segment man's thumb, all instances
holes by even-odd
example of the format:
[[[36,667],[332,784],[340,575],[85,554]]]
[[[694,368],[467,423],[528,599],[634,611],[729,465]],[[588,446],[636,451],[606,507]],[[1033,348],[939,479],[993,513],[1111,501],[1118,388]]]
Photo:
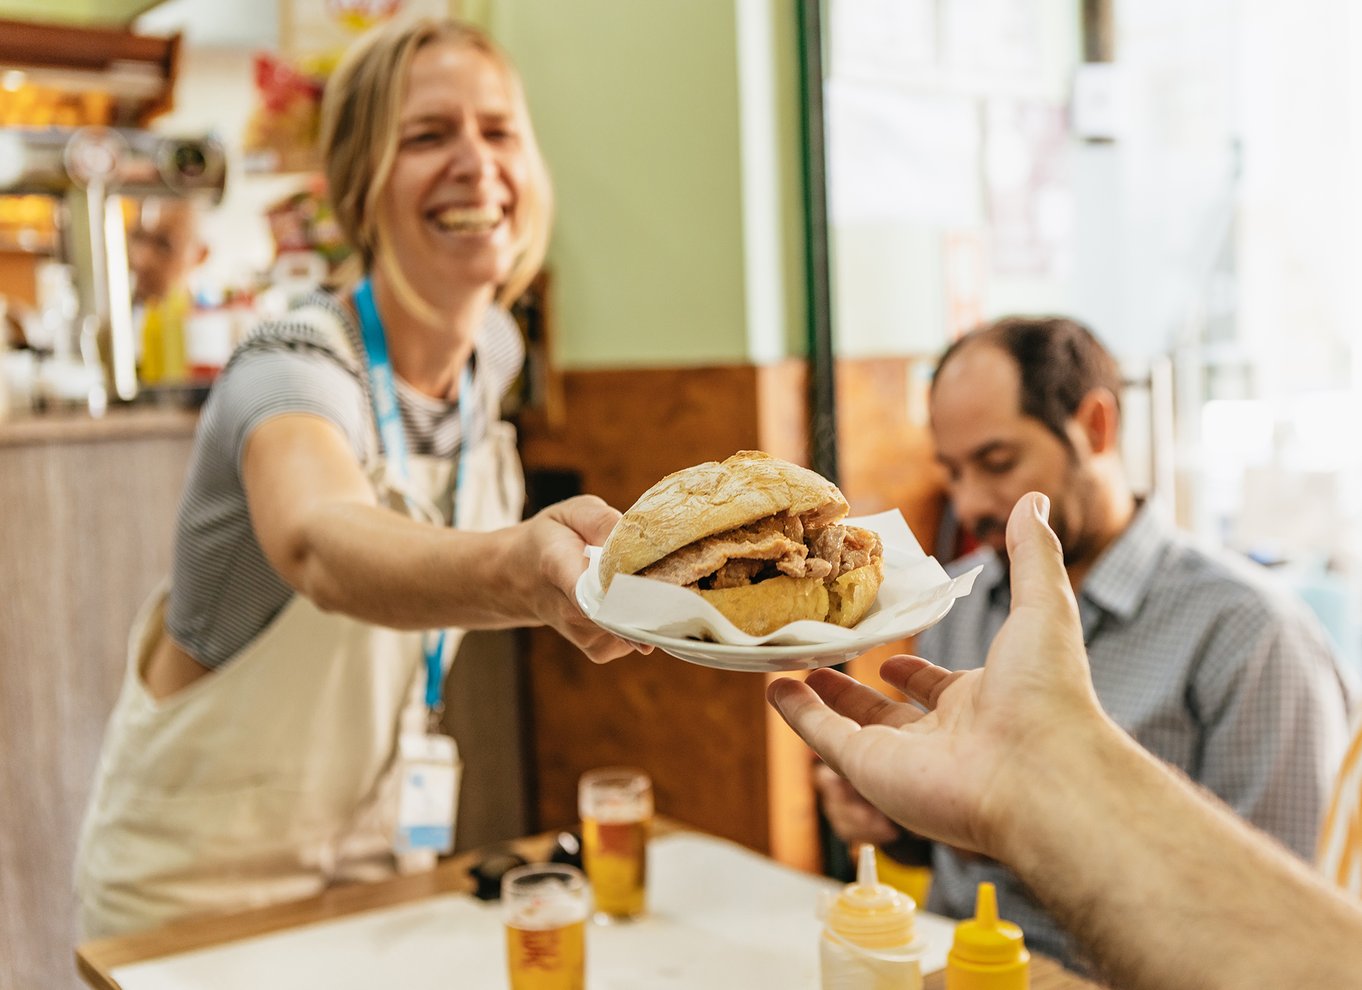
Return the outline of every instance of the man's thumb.
[[[1008,521],[1006,537],[1010,564],[1013,607],[1024,606],[1054,607],[1064,600],[1069,611],[1076,608],[1063,558],[1060,542],[1048,523],[1050,501],[1044,494],[1033,492],[1022,497],[1014,507]]]

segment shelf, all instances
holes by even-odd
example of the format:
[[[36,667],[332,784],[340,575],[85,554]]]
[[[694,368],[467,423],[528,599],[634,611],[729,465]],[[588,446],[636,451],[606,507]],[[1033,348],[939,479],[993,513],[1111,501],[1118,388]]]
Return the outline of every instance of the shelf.
[[[181,38],[179,34],[163,37],[138,35],[126,30],[45,24],[13,20],[0,20],[0,69],[23,71],[25,83],[69,93],[92,91],[107,93],[112,99],[112,115],[108,123],[119,126],[141,126],[172,107]]]

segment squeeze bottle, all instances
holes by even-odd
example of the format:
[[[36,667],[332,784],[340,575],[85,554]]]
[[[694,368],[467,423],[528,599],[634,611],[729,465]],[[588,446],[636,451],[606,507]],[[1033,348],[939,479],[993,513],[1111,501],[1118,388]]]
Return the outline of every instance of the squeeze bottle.
[[[1015,924],[998,918],[996,891],[992,883],[985,882],[978,885],[975,918],[962,921],[956,926],[953,945],[948,955],[945,976],[945,990],[1029,990],[1029,952],[1025,949],[1022,930]]]
[[[915,904],[911,898],[890,886],[878,882],[874,846],[867,844],[860,846],[857,880],[843,889],[828,908],[820,944],[821,990],[922,990],[920,959],[922,944],[915,940]]]

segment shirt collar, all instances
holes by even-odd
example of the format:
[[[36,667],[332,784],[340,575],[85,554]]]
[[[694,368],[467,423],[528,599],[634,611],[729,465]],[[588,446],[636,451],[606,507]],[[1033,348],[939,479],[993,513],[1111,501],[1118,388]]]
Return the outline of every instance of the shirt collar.
[[[1173,537],[1171,528],[1152,504],[1147,502],[1138,507],[1128,526],[1097,560],[1084,582],[1081,595],[1102,609],[1127,621],[1134,616],[1155,578],[1160,564]]]
[[[1099,608],[1126,621],[1133,617],[1148,592],[1167,547],[1173,538],[1171,528],[1152,504],[1145,502],[1139,506],[1125,530],[1104,552],[1088,573],[1080,596]],[[1008,571],[996,553],[989,557],[977,581],[977,587],[986,590],[991,602],[1005,605],[1011,602]]]

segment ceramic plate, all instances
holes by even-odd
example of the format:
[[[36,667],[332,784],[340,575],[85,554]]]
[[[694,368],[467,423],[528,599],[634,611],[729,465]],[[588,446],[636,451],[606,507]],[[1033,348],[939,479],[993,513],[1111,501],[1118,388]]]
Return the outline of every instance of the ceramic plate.
[[[874,647],[903,639],[933,625],[948,613],[955,600],[949,598],[930,620],[911,630],[901,630],[819,644],[737,645],[661,635],[652,631],[596,620],[595,615],[602,597],[593,567],[583,573],[576,586],[576,599],[584,614],[612,633],[630,641],[654,646],[681,660],[718,669],[767,673],[812,669],[834,665],[858,657]]]

